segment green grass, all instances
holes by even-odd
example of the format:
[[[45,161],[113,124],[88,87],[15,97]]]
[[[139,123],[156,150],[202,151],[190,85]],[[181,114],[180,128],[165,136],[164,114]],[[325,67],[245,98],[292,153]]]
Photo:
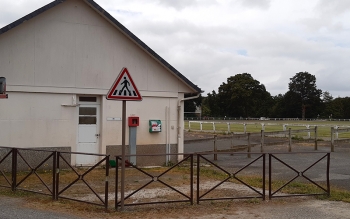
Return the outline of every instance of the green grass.
[[[296,130],[305,129],[307,125],[310,125],[310,137],[314,139],[314,127],[317,126],[318,137],[325,138],[331,138],[331,127],[338,126],[341,128],[343,127],[350,127],[350,121],[304,121],[300,120],[296,121],[292,120],[292,121],[287,120],[283,121],[242,121],[235,120],[231,121],[227,120],[226,121],[223,120],[219,121],[202,121],[202,130],[209,132],[214,132],[213,126],[212,122],[215,122],[215,132],[219,133],[223,133],[228,132],[228,121],[230,124],[230,132],[239,133],[244,133],[244,124],[246,124],[246,132],[255,133],[261,132],[262,128],[262,123],[266,124],[265,125],[265,132],[283,131],[283,125],[286,124],[286,129]],[[198,123],[191,122],[191,126],[189,127],[189,121],[185,121],[184,125],[185,129],[190,129],[192,131],[200,131],[200,124]],[[339,133],[339,138],[350,138],[350,132],[346,132],[344,133]],[[308,133],[306,132],[296,134],[300,137],[308,137]]]

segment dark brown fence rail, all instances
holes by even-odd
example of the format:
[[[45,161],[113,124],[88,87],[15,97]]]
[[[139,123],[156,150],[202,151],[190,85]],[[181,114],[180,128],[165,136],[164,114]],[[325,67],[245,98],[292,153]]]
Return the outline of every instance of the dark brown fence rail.
[[[54,184],[56,176],[55,171],[56,173],[56,167],[55,163],[57,158],[56,152],[52,151],[39,150],[31,149],[18,149],[14,148],[12,152],[14,156],[13,164],[15,169],[17,173],[13,181],[16,182],[15,187],[16,190],[19,190],[52,196],[54,200],[55,194],[55,189]],[[50,163],[52,167],[52,179],[44,179],[43,176],[45,172],[39,169],[45,169],[45,165],[48,163]],[[18,169],[18,165],[21,161],[29,170],[21,172],[26,174],[19,179]],[[36,185],[32,185],[28,184],[25,187],[24,185],[32,175],[34,177],[38,180],[37,181]],[[44,157],[42,160],[34,159],[32,157],[36,158],[35,154],[42,153]],[[40,185],[45,188],[39,187]]]
[[[330,158],[330,153],[324,152],[267,153],[210,152],[206,153],[174,154],[128,155],[137,157],[143,167],[129,162],[126,169],[128,182],[126,185],[128,189],[122,201],[119,195],[120,189],[121,156],[117,156],[115,166],[115,176],[110,183],[109,179],[110,163],[109,155],[29,149],[4,147],[0,147],[0,188],[11,189],[12,191],[21,190],[51,196],[54,200],[65,199],[101,206],[107,209],[109,201],[114,200],[114,206],[117,210],[123,201],[125,206],[166,203],[186,202],[192,205],[195,198],[198,205],[201,201],[214,200],[260,198],[265,200],[265,190],[268,190],[269,199],[280,197],[316,195],[330,195],[330,180],[329,176]],[[290,186],[298,177],[317,188],[319,192],[307,194],[281,194],[286,187]],[[91,167],[80,167],[72,166],[70,159],[72,155],[99,156],[99,161]],[[138,200],[138,196],[147,188],[153,190],[162,189],[168,192],[164,197],[159,198],[157,192],[152,192],[158,197],[150,198],[148,193]],[[220,191],[220,187],[229,182],[238,184],[244,188],[247,193],[236,193],[230,187]],[[308,155],[313,155],[313,159],[309,159],[306,167],[299,164],[289,164],[295,159],[292,157],[299,156],[304,158]],[[171,158],[161,167],[146,168],[147,164],[153,164],[154,159],[158,161],[167,157]],[[261,178],[261,185],[253,186],[246,179],[254,172],[255,176]],[[275,173],[279,176],[286,175],[282,182],[288,181],[284,185],[276,187],[278,179],[273,178]],[[310,175],[321,173],[325,176],[325,180],[321,179],[322,183],[313,179]],[[110,184],[114,184],[114,196],[108,193]],[[179,162],[174,162],[179,155],[185,157]],[[90,175],[96,170],[99,181],[95,181],[96,175]],[[73,187],[78,188],[76,193],[69,192]],[[214,171],[216,175],[210,175],[207,171]],[[267,174],[266,157],[269,157]],[[209,181],[211,183],[202,188],[202,186]],[[281,166],[289,171],[281,171]],[[321,165],[321,169],[314,166]],[[87,200],[86,196],[93,197]],[[100,168],[105,166],[105,171]],[[201,173],[206,173],[205,178]],[[266,188],[267,181],[270,185]],[[195,174],[193,168],[197,168]],[[196,183],[196,190],[193,189]],[[197,177],[196,182],[193,177]],[[229,191],[231,195],[227,195]]]
[[[61,198],[85,203],[92,204],[100,206],[104,206],[107,210],[108,206],[108,193],[109,161],[109,155],[94,154],[73,152],[58,152],[57,169],[59,170],[62,163],[68,166],[69,170],[75,174],[75,179],[71,182],[65,185],[61,182],[64,176],[60,176],[59,171],[57,171],[56,182],[55,184],[57,193],[56,199]],[[99,162],[92,166],[87,168],[86,170],[81,173],[77,171],[77,168],[71,165],[69,161],[65,158],[64,154],[68,155],[72,154],[76,154],[90,156],[98,156],[103,158]],[[104,186],[104,197],[101,196],[92,185],[86,178],[88,174],[101,165],[101,164],[105,164],[105,176],[106,178]],[[67,194],[69,189],[75,185],[80,187],[84,185],[87,189],[86,190],[93,194],[99,201],[98,203],[82,199],[81,197],[77,198],[72,197]],[[63,187],[60,189],[60,185]],[[63,193],[66,193],[65,197]]]
[[[217,153],[207,153],[197,154],[197,205],[201,201],[215,200],[234,199],[239,199],[260,198],[265,200],[265,154],[257,153],[253,153],[259,157],[257,157],[252,161],[232,172],[230,172],[225,168],[222,167],[205,157],[205,155],[218,155],[215,158],[219,155],[233,155],[232,153],[215,152]],[[231,194],[235,196],[225,196],[221,195],[214,197],[210,198],[206,198],[206,196],[219,188],[224,183],[230,180],[236,180],[242,185],[243,185],[257,195],[249,195]],[[212,187],[206,191],[202,191],[200,187],[202,183],[200,175],[202,169],[204,168],[201,164],[201,160],[206,161],[206,164],[209,164],[219,170],[225,177],[217,183]],[[239,177],[239,174],[255,163],[260,160],[262,160],[261,173],[262,180],[261,191],[254,187],[250,185]],[[244,155],[245,157],[247,153],[234,153],[234,155]],[[232,166],[229,167],[232,168]]]
[[[164,171],[156,173],[151,173],[144,168],[139,167],[131,163],[127,165],[129,169],[131,168],[135,170],[145,177],[142,184],[138,186],[134,190],[124,197],[124,201],[126,201],[147,187],[149,187],[153,184],[160,184],[164,186],[164,188],[172,190],[181,197],[175,200],[171,198],[167,200],[159,201],[139,201],[136,203],[125,203],[124,206],[140,205],[151,204],[168,203],[183,202],[189,202],[192,206],[193,202],[193,158],[193,154],[188,155],[179,162],[171,165],[169,168]],[[182,167],[183,165],[190,169],[188,184],[187,186],[188,190],[188,195],[181,191],[169,182],[166,181],[167,174],[176,168]],[[115,208],[118,209],[121,205],[122,200],[118,198],[119,186],[119,179],[120,181],[119,172],[121,171],[116,171],[116,182],[115,189],[116,187],[115,198]],[[174,155],[181,155],[179,154],[154,154],[152,155],[131,155],[138,157],[149,157],[151,160],[153,157],[160,156],[164,157],[167,155],[171,156]],[[120,156],[116,156],[116,160],[119,165],[121,161],[122,160]],[[116,170],[120,169],[118,164],[116,166]]]
[[[296,153],[279,153],[269,154],[269,199],[280,197],[303,196],[328,195],[326,196],[330,196],[330,184],[329,177],[330,157],[330,153],[316,152],[306,152],[300,153],[294,152]],[[324,192],[319,193],[303,194],[289,194],[277,195],[281,190],[290,184],[298,178],[302,178],[311,183]],[[309,154],[319,154],[323,155],[323,156],[301,171],[282,160],[278,155],[294,155],[301,154],[305,155]],[[283,164],[291,173],[296,175],[292,176],[290,180],[286,183],[274,191],[272,187],[273,183],[272,176],[274,172],[272,161],[275,160],[280,164]],[[307,170],[308,171],[317,164],[321,161],[326,159],[326,165],[325,172],[326,178],[326,188],[316,182],[306,175]],[[288,174],[287,170],[284,174]]]
[[[53,200],[64,199],[102,206],[108,209],[108,193],[109,161],[109,155],[84,153],[64,152],[51,151],[47,150],[28,149],[18,148],[0,147],[0,187],[11,189],[13,191],[20,190],[45,195],[51,196]],[[78,154],[84,156],[96,156],[101,157],[99,162],[92,166],[78,172],[76,167],[72,166],[68,158],[73,154]],[[102,196],[94,187],[96,183],[91,183],[86,179],[89,173],[102,165],[103,163],[105,166],[105,170],[104,181],[102,186],[103,190]],[[82,185],[86,187],[86,190],[95,195],[99,202],[94,202],[80,198],[82,197],[76,198],[69,195],[67,191],[73,186],[81,187]],[[75,174],[75,178],[70,183],[66,183],[65,175],[61,172],[70,172]],[[84,195],[87,193],[84,190]]]
[[[15,172],[14,167],[15,169],[15,164],[13,163],[16,163],[15,157],[16,157],[13,152],[14,150],[14,148],[2,147],[0,147],[1,151],[0,168],[1,177],[4,179],[2,184],[0,184],[0,187],[8,188],[12,189],[13,192],[14,190],[16,185],[12,182],[15,182],[14,177],[16,177],[16,175],[11,173]]]

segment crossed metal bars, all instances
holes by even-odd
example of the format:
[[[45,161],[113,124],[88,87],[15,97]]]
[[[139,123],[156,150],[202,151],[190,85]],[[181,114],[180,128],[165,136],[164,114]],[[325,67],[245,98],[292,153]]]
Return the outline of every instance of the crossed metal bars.
[[[215,153],[207,152],[209,153],[192,154],[186,155],[184,159],[160,174],[155,176],[132,164],[129,165],[148,177],[149,181],[123,199],[128,199],[144,188],[154,182],[158,182],[180,195],[184,199],[180,200],[170,200],[159,202],[132,203],[126,205],[136,205],[160,203],[185,202],[193,204],[194,200],[193,178],[194,174],[193,169],[197,165],[197,191],[196,202],[209,200],[230,199],[238,199],[235,197],[206,198],[206,195],[218,188],[221,185],[231,179],[235,179],[255,193],[255,196],[243,196],[238,198],[261,198],[265,201],[265,171],[266,167],[265,163],[266,155],[269,155],[269,169],[268,173],[269,179],[269,199],[280,197],[315,195],[330,195],[329,171],[330,161],[330,153],[320,152],[278,153],[251,153],[259,156],[232,174],[222,167],[209,160],[205,155],[211,155]],[[11,159],[11,178],[0,168],[0,176],[4,177],[6,185],[0,185],[0,187],[10,188],[14,191],[21,190],[52,196],[53,200],[57,200],[60,198],[102,206],[108,209],[108,195],[109,159],[108,155],[69,152],[62,152],[42,150],[0,147],[0,149],[7,149],[4,156],[0,159],[0,166],[6,159]],[[190,176],[190,181],[188,187],[189,191],[188,195],[165,182],[162,177],[174,168],[179,166],[189,160]],[[200,178],[200,171],[201,167],[200,160],[204,160],[228,176],[208,191],[202,191],[199,186],[202,182]],[[286,154],[290,155],[297,154],[326,154],[301,172],[289,165],[276,155],[280,154]],[[298,194],[278,195],[276,194],[288,185],[298,177],[302,177],[323,191],[323,193],[311,194]],[[98,163],[88,169],[82,174],[78,173],[75,169],[65,157],[68,154],[81,154],[99,156],[103,157]],[[262,160],[262,192],[242,180],[237,175],[256,162]],[[106,167],[105,194],[102,198],[85,179],[86,175],[101,164],[105,163]],[[273,167],[272,160],[275,160],[282,164],[296,174],[292,179],[276,190],[272,191],[273,179],[272,181]],[[72,198],[64,196],[64,192],[79,181],[82,181],[88,188],[99,200],[101,204]],[[304,174],[318,163],[326,158],[327,165],[326,168],[326,189],[308,177]],[[60,190],[59,188],[61,175],[60,174],[60,164],[67,165],[75,174],[77,178]],[[31,175],[37,177],[47,190],[46,193],[22,188],[19,186],[28,179]],[[22,150],[37,152],[44,152],[48,154],[39,164],[32,166],[22,154]],[[52,160],[52,183],[51,187],[38,173],[39,168],[45,163]],[[18,166],[19,158],[29,167],[30,172],[17,182]],[[117,209],[120,204],[121,200],[118,201],[118,173],[116,173],[116,187],[115,208]],[[245,153],[235,153],[215,152],[217,154],[247,154]],[[160,156],[158,155],[134,155],[137,156]],[[195,155],[197,159],[196,165],[194,162]],[[180,154],[171,154],[175,156]],[[119,156],[116,160],[120,160]]]
[[[197,154],[197,205],[201,201],[215,200],[234,199],[257,198],[261,198],[265,201],[265,154],[258,154],[259,156],[258,157],[241,168],[233,173],[228,172],[228,171],[211,161],[205,157],[203,156],[208,154]],[[250,196],[230,197],[207,198],[204,197],[213,191],[221,185],[231,179],[235,179],[248,188],[258,194],[257,196]],[[201,196],[200,194],[201,190],[200,189],[200,172],[201,166],[200,162],[201,158],[207,162],[211,165],[217,168],[227,175],[227,177],[218,183],[210,189],[202,194]],[[263,160],[262,173],[262,191],[258,191],[258,190],[247,183],[240,179],[237,175],[252,164],[262,159]],[[237,154],[247,154],[245,153],[234,153]]]
[[[0,185],[0,187],[11,188],[12,191],[20,190],[39,194],[52,196],[52,200],[58,200],[59,198],[82,202],[102,206],[104,206],[107,210],[108,206],[108,187],[109,165],[109,155],[96,154],[71,152],[63,152],[43,150],[1,147],[0,148],[9,150],[6,154],[0,161],[0,165],[3,164],[6,159],[11,159],[11,180],[8,176],[1,168],[0,172],[8,185]],[[98,156],[102,156],[102,159],[97,163],[89,168],[81,174],[76,171],[76,170],[64,156],[65,154],[67,155],[76,154]],[[105,189],[104,198],[99,195],[87,181],[85,178],[90,172],[102,164],[105,163],[106,167],[106,178],[104,187]],[[64,192],[79,181],[83,182],[98,199],[101,203],[96,203],[68,197],[64,196]],[[62,163],[68,167],[71,171],[75,173],[76,177],[72,182],[61,189],[59,187],[60,183],[60,166]],[[42,191],[37,191],[20,187],[22,183],[26,181],[32,174],[36,177],[46,189],[46,193]],[[23,156],[22,151],[27,151],[41,153],[47,153],[48,155],[38,164],[34,166]],[[44,164],[50,160],[51,159],[50,166],[51,164],[52,178],[50,181],[51,186],[42,178],[38,172],[39,168]],[[17,180],[19,159],[21,159],[29,170],[29,171],[18,183]]]
[[[140,202],[136,203],[124,204],[124,206],[140,205],[149,204],[169,203],[182,202],[190,202],[192,206],[193,204],[193,158],[194,154],[189,154],[183,159],[179,162],[175,164],[160,174],[158,175],[153,175],[147,172],[133,164],[129,163],[130,167],[134,168],[149,178],[149,181],[132,192],[124,198],[124,201],[128,199],[138,192],[139,192],[150,184],[158,182],[165,186],[165,187],[170,189],[185,198],[181,200],[156,201],[150,202]],[[175,188],[175,187],[170,185],[161,179],[166,175],[166,174],[176,167],[178,167],[186,161],[190,161],[190,183],[188,186],[190,191],[189,194],[191,195],[187,195]],[[115,209],[119,209],[118,208],[121,204],[122,200],[118,201],[118,187],[119,173],[120,172],[116,171],[116,180],[115,205]],[[137,155],[140,156],[156,156],[175,155],[179,154],[158,154],[156,155]],[[116,159],[118,162],[122,160],[120,156],[117,156]],[[118,165],[115,167],[118,168]]]
[[[193,196],[194,192],[193,187],[193,169],[195,164],[197,168],[196,176],[197,180],[196,195],[196,201],[198,205],[202,201],[214,200],[237,199],[243,199],[260,198],[265,201],[266,191],[266,156],[268,155],[269,159],[269,163],[268,180],[269,178],[268,195],[269,199],[281,197],[301,196],[320,195],[330,195],[329,169],[330,163],[330,152],[327,153],[304,170],[300,171],[289,165],[276,156],[276,154],[302,154],[306,153],[311,154],[324,154],[324,152],[311,152],[279,153],[250,153],[259,156],[236,171],[232,173],[229,172],[222,167],[205,157],[205,155],[213,155],[214,152],[208,152],[209,153],[191,154],[189,155],[177,164],[156,176],[148,173],[131,163],[130,167],[136,169],[151,179],[139,188],[132,191],[129,195],[124,198],[124,200],[128,199],[152,183],[159,182],[186,198],[185,200],[173,200],[157,202],[158,201],[148,202],[139,202],[124,205],[138,205],[162,203],[183,202],[189,202],[193,205]],[[188,186],[190,191],[190,195],[186,195],[167,183],[163,182],[160,178],[170,171],[172,169],[178,166],[190,158],[191,166],[191,178],[190,183]],[[228,197],[206,198],[207,195],[219,188],[220,184],[221,185],[231,179],[236,180],[253,192],[255,195],[232,197]],[[202,182],[200,176],[202,166],[200,161],[203,160],[221,171],[226,177],[207,191],[202,191],[200,187]],[[304,194],[293,194],[277,195],[282,189],[298,178],[299,177],[304,178],[322,190],[324,193]],[[280,188],[273,192],[272,187],[273,182],[272,179],[273,170],[272,165],[272,159],[275,159],[283,164],[298,175],[294,177],[286,183]],[[262,173],[262,181],[261,190],[254,187],[238,177],[239,174],[258,161],[262,161],[261,171]],[[325,188],[305,175],[306,172],[318,163],[326,158],[327,158],[326,173],[326,179],[327,187]],[[115,207],[117,210],[122,200],[118,200],[118,170],[116,176],[116,186]],[[248,153],[216,152],[215,154],[246,154]],[[197,158],[196,165],[193,161],[195,154]],[[119,160],[121,159],[118,155],[115,159]],[[146,155],[149,156],[156,156],[154,155]]]
[[[331,196],[330,195],[330,184],[329,177],[330,157],[330,153],[327,153],[308,167],[304,170],[303,171],[299,171],[280,159],[275,155],[280,154],[287,154],[285,153],[275,153],[273,154],[269,154],[269,197],[270,199],[278,197],[302,196],[323,195]],[[294,194],[274,195],[276,194],[296,179],[299,177],[301,177],[305,179],[313,184],[317,187],[321,189],[325,193],[303,194]],[[272,184],[272,168],[273,170],[272,161],[273,159],[277,160],[280,163],[284,165],[294,172],[296,175],[286,183],[279,188],[275,191],[273,193]],[[326,175],[326,188],[325,188],[309,178],[304,174],[310,169],[325,158],[327,158]],[[303,154],[311,153],[315,154],[316,153],[321,153],[322,155],[322,152],[303,152]],[[298,154],[297,152],[293,154]]]

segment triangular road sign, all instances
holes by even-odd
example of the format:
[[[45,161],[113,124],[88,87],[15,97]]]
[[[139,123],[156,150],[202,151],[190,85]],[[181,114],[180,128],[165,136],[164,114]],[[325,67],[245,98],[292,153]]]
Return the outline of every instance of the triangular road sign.
[[[106,99],[111,100],[128,100],[141,101],[142,97],[139,92],[128,71],[127,68],[123,68],[122,70],[116,79],[114,83],[107,94]]]

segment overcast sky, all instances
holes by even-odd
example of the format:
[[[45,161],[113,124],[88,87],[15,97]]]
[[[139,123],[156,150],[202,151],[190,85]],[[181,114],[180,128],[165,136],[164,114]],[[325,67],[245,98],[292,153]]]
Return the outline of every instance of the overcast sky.
[[[240,73],[249,73],[257,80],[266,86],[267,91],[273,95],[287,93],[290,80],[297,72],[306,71],[316,76],[317,87],[323,91],[329,91],[333,97],[341,97],[350,96],[350,0],[344,0],[173,0],[94,0],[163,58],[204,91],[204,96],[213,90],[217,91],[218,87],[230,77]],[[0,26],[2,27],[51,2],[50,0],[0,0]]]

